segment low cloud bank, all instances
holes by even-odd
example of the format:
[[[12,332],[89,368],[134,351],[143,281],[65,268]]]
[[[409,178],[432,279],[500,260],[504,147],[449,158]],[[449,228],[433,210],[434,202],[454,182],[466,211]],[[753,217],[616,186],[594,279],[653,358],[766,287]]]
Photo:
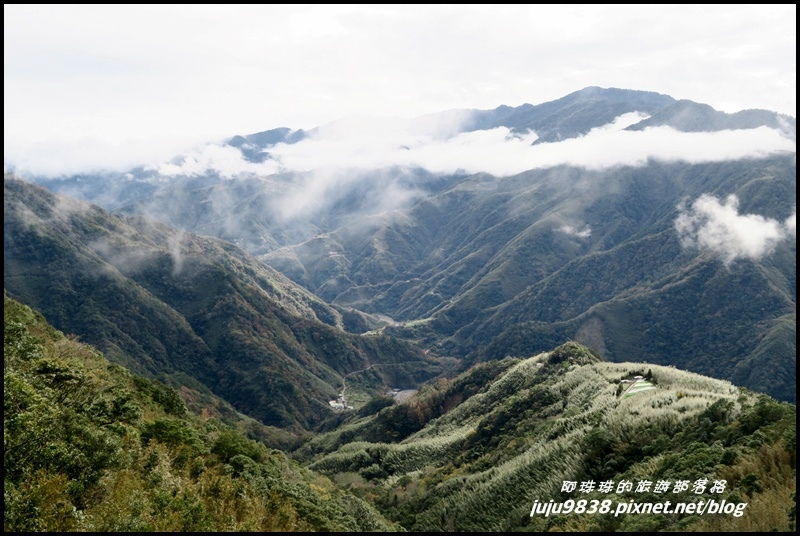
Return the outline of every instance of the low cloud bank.
[[[795,142],[776,130],[765,127],[753,129],[710,132],[681,132],[669,127],[656,127],[638,131],[624,130],[647,116],[637,113],[624,114],[611,123],[594,129],[582,136],[557,142],[535,144],[536,132],[517,133],[503,127],[462,133],[471,120],[470,113],[455,111],[449,114],[413,121],[354,118],[325,125],[300,142],[292,144],[280,143],[267,148],[269,159],[259,164],[245,160],[235,147],[209,146],[185,155],[180,161],[160,166],[157,171],[164,176],[214,174],[225,179],[245,175],[270,176],[282,173],[294,175],[283,192],[273,197],[277,214],[284,219],[302,217],[359,190],[371,192],[373,207],[390,210],[400,207],[424,194],[419,188],[397,180],[391,169],[412,175],[417,169],[435,175],[485,173],[505,177],[531,170],[567,165],[592,170],[602,170],[619,166],[643,166],[653,160],[701,163],[760,157],[796,150]],[[588,236],[591,230],[561,229],[565,233],[580,237]],[[744,247],[744,251],[731,256],[750,255],[751,247]]]
[[[365,120],[338,122],[319,129],[313,136],[294,144],[278,144],[268,149],[271,160],[258,164],[245,161],[230,147],[209,146],[185,157],[182,163],[160,166],[159,172],[166,175],[203,173],[213,170],[225,178],[243,173],[266,174],[281,172],[308,172],[318,170],[364,170],[391,167],[421,168],[433,173],[450,174],[457,172],[476,173],[483,172],[502,177],[530,170],[565,165],[600,170],[622,165],[642,166],[652,159],[698,163],[761,157],[780,152],[796,150],[796,143],[777,130],[764,127],[753,129],[710,132],[680,132],[668,126],[628,132],[624,128],[646,117],[635,112],[618,117],[613,123],[592,130],[586,135],[553,143],[533,144],[537,138],[536,132],[516,133],[504,127],[457,133],[457,125],[469,119],[463,115],[452,118],[448,125],[424,125],[419,122],[372,122]]]
[[[433,173],[450,174],[457,172],[475,173],[484,172],[500,177],[517,174],[528,170],[567,165],[597,170],[623,165],[645,165],[650,159],[696,163],[763,157],[779,152],[796,152],[796,143],[777,130],[764,127],[753,129],[710,132],[681,132],[669,127],[657,127],[628,132],[624,128],[647,117],[635,112],[622,115],[610,124],[594,129],[585,135],[557,142],[535,144],[536,132],[518,133],[503,127],[462,133],[472,121],[472,112],[459,110],[410,120],[355,118],[334,122],[316,129],[308,138],[293,144],[280,143],[268,148],[270,159],[258,164],[244,159],[236,148],[212,143],[186,152],[178,161],[150,166],[152,170],[164,176],[216,174],[223,178],[231,178],[245,174],[266,176],[282,172],[307,172],[321,170],[368,170],[389,167],[421,168]],[[82,172],[87,161],[93,161],[92,169],[123,169],[115,159],[125,152],[123,147],[86,145],[74,141],[67,156],[58,153],[51,158],[41,157],[48,152],[42,146],[35,157],[4,165],[21,173],[54,177]],[[135,166],[133,162],[123,162],[129,169]],[[63,162],[61,169],[55,166],[55,161]]]

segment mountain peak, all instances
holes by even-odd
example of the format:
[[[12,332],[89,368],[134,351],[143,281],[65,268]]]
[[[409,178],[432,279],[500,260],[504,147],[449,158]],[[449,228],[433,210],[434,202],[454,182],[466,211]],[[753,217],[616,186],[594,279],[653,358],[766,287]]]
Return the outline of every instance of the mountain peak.
[[[602,357],[594,351],[587,347],[574,341],[569,341],[556,348],[549,354],[548,363],[553,364],[567,363],[570,365],[583,365],[601,362],[603,361]]]

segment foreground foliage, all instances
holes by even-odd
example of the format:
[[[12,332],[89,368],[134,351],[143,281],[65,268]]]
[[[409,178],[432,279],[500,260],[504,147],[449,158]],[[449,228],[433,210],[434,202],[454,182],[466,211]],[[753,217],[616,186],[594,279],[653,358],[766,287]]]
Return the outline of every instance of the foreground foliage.
[[[108,361],[93,348],[66,337],[48,325],[41,315],[5,296],[4,305],[4,529],[8,531],[311,531],[344,531],[385,530],[393,528],[370,505],[355,496],[339,491],[329,479],[299,466],[278,450],[271,450],[214,419],[201,419],[189,415],[182,399],[173,388],[135,375]]]

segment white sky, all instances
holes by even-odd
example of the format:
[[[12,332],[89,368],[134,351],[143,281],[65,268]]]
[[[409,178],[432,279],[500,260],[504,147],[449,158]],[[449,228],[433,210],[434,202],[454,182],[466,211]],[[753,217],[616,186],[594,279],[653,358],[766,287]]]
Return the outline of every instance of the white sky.
[[[589,85],[654,91],[706,103],[727,112],[760,107],[796,116],[796,5],[438,6],[331,6],[309,5],[247,6],[57,6],[5,4],[4,9],[4,163],[72,172],[99,167],[118,168],[165,160],[201,142],[280,127],[311,128],[352,115],[407,118],[457,108],[490,108],[551,101]]]

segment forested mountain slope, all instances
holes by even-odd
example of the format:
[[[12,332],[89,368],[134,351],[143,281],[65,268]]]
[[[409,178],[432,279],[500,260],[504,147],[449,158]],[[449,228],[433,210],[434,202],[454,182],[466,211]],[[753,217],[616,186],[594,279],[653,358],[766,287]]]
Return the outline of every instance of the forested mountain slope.
[[[4,284],[9,294],[42,311],[59,330],[79,335],[105,352],[108,357],[140,373],[171,376],[180,383],[188,375],[234,405],[239,410],[267,424],[301,430],[311,428],[330,412],[327,401],[337,396],[344,375],[376,363],[388,364],[361,375],[365,390],[376,392],[389,386],[412,386],[441,370],[434,360],[408,344],[383,336],[370,337],[347,334],[341,329],[342,315],[306,291],[236,247],[216,239],[190,235],[141,218],[122,219],[95,206],[51,193],[40,187],[6,175],[4,183]]]
[[[5,296],[4,304],[4,530],[16,532],[231,531],[358,531],[391,530],[395,528],[364,501],[338,489],[329,479],[301,467],[279,451],[269,449],[216,420],[189,415],[178,393],[169,386],[140,377],[106,360],[97,350],[53,329],[40,314]]]

